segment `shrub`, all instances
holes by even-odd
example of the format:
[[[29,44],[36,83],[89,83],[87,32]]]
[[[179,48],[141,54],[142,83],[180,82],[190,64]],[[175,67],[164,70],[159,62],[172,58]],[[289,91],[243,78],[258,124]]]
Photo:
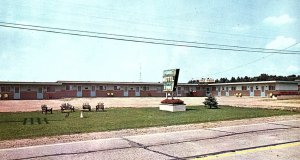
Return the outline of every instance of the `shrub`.
[[[160,102],[163,104],[184,104],[184,101],[183,101],[179,99],[165,99]]]
[[[212,108],[218,108],[218,103],[215,97],[214,97],[210,95],[210,96],[207,97],[203,103],[205,106],[209,106],[210,110]]]

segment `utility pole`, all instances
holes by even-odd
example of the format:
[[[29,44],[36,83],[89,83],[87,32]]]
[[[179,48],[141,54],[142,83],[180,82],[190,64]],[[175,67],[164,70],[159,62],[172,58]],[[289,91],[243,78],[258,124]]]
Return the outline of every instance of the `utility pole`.
[[[141,62],[139,65],[139,82],[142,82],[142,78],[141,67]]]

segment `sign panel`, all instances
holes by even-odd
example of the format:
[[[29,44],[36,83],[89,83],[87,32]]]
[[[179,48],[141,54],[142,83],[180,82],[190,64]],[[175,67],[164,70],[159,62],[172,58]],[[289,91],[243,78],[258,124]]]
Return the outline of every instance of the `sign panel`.
[[[163,73],[163,78],[164,90],[162,91],[166,92],[169,92],[176,91],[177,84],[179,75],[179,69],[171,69],[167,70],[164,70]]]

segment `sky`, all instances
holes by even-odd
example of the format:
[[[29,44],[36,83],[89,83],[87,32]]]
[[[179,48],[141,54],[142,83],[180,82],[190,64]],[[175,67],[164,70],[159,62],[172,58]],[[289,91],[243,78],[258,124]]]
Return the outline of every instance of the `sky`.
[[[105,33],[193,42],[246,47],[283,50],[282,49],[295,45],[287,50],[300,51],[300,44],[293,45],[300,42],[300,0],[172,0],[118,0],[114,1],[108,0],[53,0],[49,1],[35,0],[0,0],[0,22],[26,24]],[[274,75],[283,75],[300,74],[300,54],[276,54],[197,48],[132,42],[108,39],[59,34],[25,30],[0,26],[0,81],[20,81],[53,82],[59,80],[84,81],[149,82],[161,82],[163,70],[176,68],[180,68],[179,82],[187,82],[192,79],[209,78],[217,79],[222,77],[257,76],[263,73]]]

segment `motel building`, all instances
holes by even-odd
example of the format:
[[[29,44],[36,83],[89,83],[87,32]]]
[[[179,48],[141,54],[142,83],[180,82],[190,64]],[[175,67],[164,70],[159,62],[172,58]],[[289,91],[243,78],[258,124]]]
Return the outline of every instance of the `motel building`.
[[[299,93],[298,84],[299,86],[298,82],[294,81],[261,81],[259,82],[246,82],[226,83],[219,83],[209,84],[209,87],[210,85],[212,90],[211,92],[213,96],[235,96],[238,94],[243,96],[258,97],[270,97],[270,95],[275,95],[273,96],[282,95],[298,95]]]
[[[0,81],[0,100],[30,100],[53,99],[84,97],[165,97],[165,92],[163,92],[163,83],[157,82],[113,82],[91,81],[68,81],[46,82],[22,82]],[[174,96],[181,97],[204,97],[209,95],[218,96],[235,96],[236,93],[241,93],[242,96],[259,97],[269,97],[271,92],[274,95],[299,95],[299,82],[295,81],[261,81],[259,82],[248,82],[226,83],[195,84],[181,83],[178,84]]]

